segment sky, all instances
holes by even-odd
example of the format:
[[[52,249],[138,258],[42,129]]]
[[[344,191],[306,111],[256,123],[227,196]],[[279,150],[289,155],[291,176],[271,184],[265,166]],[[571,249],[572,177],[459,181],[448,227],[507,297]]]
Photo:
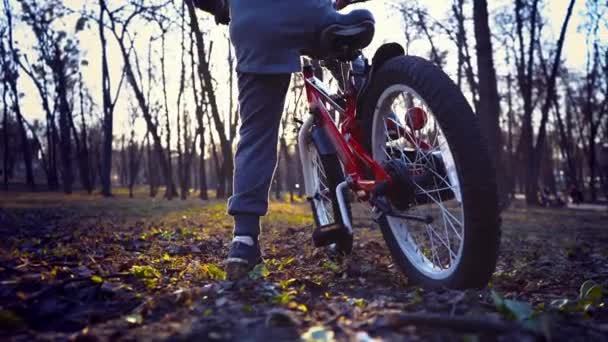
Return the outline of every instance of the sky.
[[[367,3],[354,5],[355,8],[366,8],[374,13],[377,23],[376,34],[373,43],[365,50],[370,59],[374,50],[383,43],[393,41],[404,43],[403,22],[401,15],[395,8],[402,0],[383,1],[373,0]],[[101,50],[97,28],[94,24],[91,28],[78,33],[78,38],[88,64],[83,70],[84,80],[97,104],[101,105]],[[574,13],[568,31],[563,54],[568,67],[581,70],[584,68],[586,53],[585,35],[578,29],[582,22],[582,14],[585,8],[585,0],[578,0],[575,6]],[[209,36],[214,42],[212,60],[218,85],[218,90],[220,101],[228,96],[226,64],[225,59],[228,47],[226,27],[216,26],[211,18],[207,18],[202,25],[209,30]],[[179,28],[175,26],[167,40],[167,69],[169,88],[169,105],[175,108],[179,78],[181,50]],[[565,0],[550,0],[550,6],[545,6],[542,10],[548,24],[544,33],[546,37],[553,37],[556,42],[569,1]],[[30,120],[44,118],[38,96],[32,82],[24,76],[20,80],[20,87],[25,96],[22,101],[25,115]],[[114,130],[117,135],[129,132],[129,108],[132,102],[127,87],[123,87],[122,95],[118,101],[115,113]],[[108,33],[110,64],[112,79],[112,88],[114,92],[121,74],[122,58],[113,37]],[[149,37],[158,34],[158,26],[151,24],[138,23],[134,31],[138,36],[136,48],[144,60],[147,52],[147,42]],[[35,55],[31,48],[34,38],[28,27],[19,23],[15,29],[16,39],[22,51],[29,55]],[[435,0],[429,1],[417,0],[427,7],[431,16],[436,19],[444,19],[449,10],[450,0]],[[501,56],[498,42],[494,39],[495,56],[498,73],[505,72],[504,56]],[[427,56],[429,49],[426,42],[418,41],[411,45],[411,53]],[[503,6],[512,2],[504,0],[489,0],[490,16],[499,11]],[[85,1],[65,0],[66,6],[79,11],[84,5]],[[66,30],[73,30],[77,17],[70,16],[62,23]],[[136,132],[140,135],[145,134],[145,123],[141,118],[136,121]],[[455,61],[450,59],[446,71],[453,77]],[[121,2],[109,1],[110,9]],[[11,0],[14,8],[19,9],[17,1]],[[159,44],[156,44],[156,57],[159,58]],[[99,117],[101,110],[98,105],[95,117]],[[160,89],[155,89],[157,96],[160,100]],[[450,44],[446,41],[439,41],[439,45]],[[199,11],[199,17],[204,18],[205,14]]]

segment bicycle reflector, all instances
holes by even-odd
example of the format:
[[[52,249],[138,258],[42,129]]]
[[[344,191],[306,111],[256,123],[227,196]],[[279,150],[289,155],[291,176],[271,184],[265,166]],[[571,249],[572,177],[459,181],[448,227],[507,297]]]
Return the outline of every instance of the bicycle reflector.
[[[424,128],[427,123],[428,118],[427,114],[425,110],[419,107],[413,107],[407,110],[405,120],[409,128],[415,131]]]

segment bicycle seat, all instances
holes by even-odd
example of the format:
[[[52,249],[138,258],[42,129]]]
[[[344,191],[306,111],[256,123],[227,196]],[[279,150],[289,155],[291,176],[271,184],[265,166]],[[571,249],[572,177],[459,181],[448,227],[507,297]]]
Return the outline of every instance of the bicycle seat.
[[[346,61],[355,57],[357,51],[366,47],[371,43],[375,32],[375,21],[371,12],[364,9],[356,9],[347,14],[336,14],[336,21],[321,31],[320,40],[320,53],[324,56],[331,57]]]

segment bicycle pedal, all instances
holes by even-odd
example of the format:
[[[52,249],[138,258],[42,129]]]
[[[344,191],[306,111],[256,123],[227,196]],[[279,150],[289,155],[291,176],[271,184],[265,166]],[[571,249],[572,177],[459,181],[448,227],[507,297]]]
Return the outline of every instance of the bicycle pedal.
[[[322,226],[315,229],[312,236],[313,242],[315,247],[322,247],[330,245],[338,242],[343,239],[348,238],[350,234],[349,230],[341,224],[337,223],[333,224]]]

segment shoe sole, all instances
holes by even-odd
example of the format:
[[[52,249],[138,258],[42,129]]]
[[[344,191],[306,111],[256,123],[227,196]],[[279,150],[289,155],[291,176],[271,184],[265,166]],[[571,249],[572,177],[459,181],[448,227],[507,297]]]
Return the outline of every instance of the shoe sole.
[[[229,258],[224,262],[225,266],[225,269],[228,280],[233,281],[239,280],[245,278],[254,267],[249,264],[246,260],[239,258]]]

